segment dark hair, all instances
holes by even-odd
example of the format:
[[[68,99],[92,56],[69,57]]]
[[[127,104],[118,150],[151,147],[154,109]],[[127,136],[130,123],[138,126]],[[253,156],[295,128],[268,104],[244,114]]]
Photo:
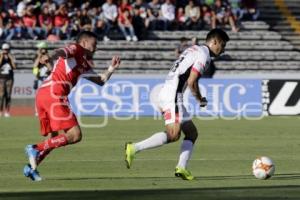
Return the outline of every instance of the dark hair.
[[[80,32],[77,36],[76,41],[78,43],[84,38],[95,38],[97,41],[98,37],[97,34],[94,33],[90,31],[84,31]]]
[[[181,37],[180,40],[182,42],[188,41],[188,38],[184,37]]]
[[[217,28],[216,28],[214,29],[213,29],[207,34],[206,41],[210,41],[212,39],[216,38],[217,40],[221,40],[225,42],[228,42],[230,39],[226,32],[221,29]]]

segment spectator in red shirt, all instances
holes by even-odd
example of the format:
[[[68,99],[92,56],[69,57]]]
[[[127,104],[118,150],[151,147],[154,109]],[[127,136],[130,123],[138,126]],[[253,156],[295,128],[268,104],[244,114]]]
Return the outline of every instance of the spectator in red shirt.
[[[177,11],[176,18],[176,23],[178,27],[179,30],[184,30],[186,29],[185,24],[187,17],[186,19],[184,9],[183,7],[179,7]]]
[[[122,0],[120,6],[119,4],[118,11],[119,15],[125,11],[125,10],[129,10],[130,14],[132,14],[133,10],[132,6],[129,4],[128,0]]]
[[[53,26],[53,19],[49,12],[49,10],[48,6],[43,6],[41,13],[38,17],[39,23],[41,28],[44,33],[45,38],[46,37],[51,33]]]
[[[10,9],[9,12],[8,10],[10,21],[9,19],[9,24],[8,26],[13,30],[13,34],[11,38],[10,39],[14,38],[12,37],[17,37],[15,38],[20,39],[25,38],[26,33],[26,29],[23,22],[22,18],[18,17],[14,11]]]
[[[204,23],[210,26],[212,27],[210,28],[213,28],[212,19],[212,12],[210,7],[206,4],[205,4],[201,6],[202,10],[202,16]]]
[[[128,41],[132,41],[130,40],[137,41],[137,38],[135,34],[133,26],[132,21],[133,10],[131,5],[129,4],[128,0],[122,0],[120,5],[118,9],[118,25],[122,33],[126,39]]]
[[[26,26],[26,31],[28,35],[30,38],[35,40],[38,39],[38,36],[42,35],[43,40],[45,37],[45,32],[42,33],[41,28],[39,27],[37,27],[37,17],[34,15],[33,10],[34,12],[34,7],[32,6],[28,6],[26,10],[25,15],[23,17],[23,21],[25,28]]]
[[[129,10],[127,9],[126,9],[121,13],[119,14],[118,23],[120,29],[127,41],[136,41],[138,40],[135,34],[132,23],[132,17]]]
[[[67,32],[69,23],[69,20],[67,11],[66,6],[65,4],[61,4],[58,9],[55,13],[54,20],[54,26],[53,31],[56,36],[60,38],[65,38],[67,36]]]

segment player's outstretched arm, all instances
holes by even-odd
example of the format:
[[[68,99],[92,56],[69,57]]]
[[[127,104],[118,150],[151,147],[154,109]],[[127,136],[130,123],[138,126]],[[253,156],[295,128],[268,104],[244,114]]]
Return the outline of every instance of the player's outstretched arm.
[[[198,82],[199,78],[200,78],[198,73],[193,71],[192,72],[191,70],[190,75],[187,81],[188,86],[190,89],[192,94],[200,104],[200,107],[205,107],[207,105],[207,101],[205,97],[202,97],[198,84]]]
[[[112,59],[111,64],[108,68],[107,70],[102,73],[100,73],[95,76],[87,77],[87,79],[97,84],[102,86],[103,85],[109,80],[111,76],[114,72],[115,70],[119,68],[121,61],[121,60],[118,56],[114,56]]]
[[[53,50],[49,55],[45,54],[47,55],[42,55],[40,59],[40,63],[43,64],[50,64],[48,65],[53,66],[53,62],[59,58],[60,57],[66,58],[67,56],[64,50],[62,49],[57,49]]]

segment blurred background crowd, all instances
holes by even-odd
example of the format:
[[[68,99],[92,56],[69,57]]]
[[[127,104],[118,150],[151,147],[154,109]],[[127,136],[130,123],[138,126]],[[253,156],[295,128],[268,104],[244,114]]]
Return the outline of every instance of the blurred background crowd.
[[[1,9],[0,22],[0,39],[7,41],[14,39],[46,39],[54,41],[74,38],[81,30],[89,30],[98,34],[100,39],[106,41],[110,40],[109,35],[111,31],[120,31],[127,41],[133,41],[142,40],[147,35],[147,31],[152,30],[200,30],[228,26],[234,32],[238,32],[240,28],[240,22],[243,20],[256,20],[259,16],[259,12],[256,4],[256,0],[149,0],[71,0],[67,1],[63,0],[42,0],[38,1],[24,0],[0,0]]]

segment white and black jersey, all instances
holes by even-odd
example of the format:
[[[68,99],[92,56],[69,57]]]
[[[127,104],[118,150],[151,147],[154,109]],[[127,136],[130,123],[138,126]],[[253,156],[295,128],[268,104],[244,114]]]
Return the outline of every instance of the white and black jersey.
[[[197,44],[186,49],[175,62],[167,76],[166,80],[161,92],[165,94],[164,100],[170,101],[174,101],[177,93],[183,93],[187,86],[187,80],[189,76],[191,71],[195,71],[201,76],[208,68],[210,64],[211,60],[209,49],[207,46],[203,45],[198,46]]]

